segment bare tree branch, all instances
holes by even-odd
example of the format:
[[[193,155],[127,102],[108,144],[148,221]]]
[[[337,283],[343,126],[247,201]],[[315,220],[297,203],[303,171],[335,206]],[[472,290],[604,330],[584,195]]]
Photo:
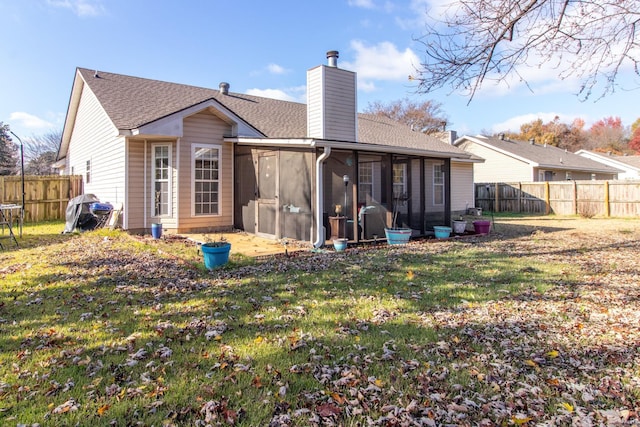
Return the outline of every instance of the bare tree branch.
[[[373,114],[386,117],[398,122],[405,124],[413,130],[429,134],[444,131],[447,125],[447,119],[441,108],[441,104],[434,101],[428,100],[417,103],[406,98],[401,100],[393,101],[387,104],[377,101],[369,104],[365,109],[366,113]]]
[[[425,35],[418,39],[424,46],[425,59],[417,71],[418,91],[426,93],[447,86],[453,91],[460,90],[467,93],[470,102],[486,81],[509,83],[513,76],[529,86],[524,70],[551,67],[560,79],[577,78],[582,82],[578,94],[583,99],[587,99],[597,90],[604,96],[615,91],[617,75],[628,66],[639,76],[640,46],[637,28],[640,17],[640,2],[636,0],[465,0],[451,4],[442,18],[433,20],[427,27]]]
[[[55,161],[62,135],[62,129],[51,131],[45,134],[39,135],[35,135],[25,140],[24,148],[25,162],[25,173],[32,175],[48,175],[53,173],[52,165]]]

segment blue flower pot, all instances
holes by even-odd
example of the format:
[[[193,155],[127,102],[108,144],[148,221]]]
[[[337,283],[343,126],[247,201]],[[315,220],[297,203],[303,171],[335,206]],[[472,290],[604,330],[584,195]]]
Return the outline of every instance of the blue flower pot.
[[[161,238],[162,234],[162,224],[160,223],[153,223],[151,229],[152,238],[157,239]]]
[[[452,230],[452,228],[447,226],[434,226],[435,236],[436,238],[441,239],[449,238]]]
[[[203,254],[205,267],[209,270],[212,270],[228,262],[231,245],[230,243],[206,243],[201,245],[201,249]]]
[[[385,228],[385,234],[387,241],[388,245],[395,245],[406,244],[410,239],[412,232],[411,228],[403,228],[393,229]]]
[[[343,238],[339,238],[341,239],[335,239],[333,240],[334,248],[336,252],[341,252],[346,250],[347,244],[347,239]]]

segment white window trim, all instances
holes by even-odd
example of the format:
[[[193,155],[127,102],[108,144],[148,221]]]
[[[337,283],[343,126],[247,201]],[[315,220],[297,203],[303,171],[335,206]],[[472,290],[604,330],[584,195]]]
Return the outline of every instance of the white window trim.
[[[201,218],[214,217],[218,217],[222,216],[223,185],[222,166],[222,145],[217,144],[195,143],[191,143],[191,157],[190,161],[191,177],[191,216]],[[196,214],[195,209],[195,162],[196,156],[195,156],[197,148],[216,149],[218,150],[218,196],[218,214]]]
[[[370,196],[373,200],[374,197],[375,191],[376,190],[375,185],[375,172],[372,161],[366,161],[359,164],[358,167],[362,165],[367,164],[370,169],[370,176],[371,180],[370,182],[366,182],[364,183],[360,182],[360,170],[358,170],[359,178],[358,176],[359,183],[358,181],[358,186],[360,186],[360,184],[366,184],[371,185],[371,194]],[[360,192],[360,188],[358,188],[358,192]],[[366,202],[366,197],[365,200]]]
[[[407,193],[407,170],[408,168],[407,163],[397,163],[392,166],[392,168],[397,165],[402,167],[402,195],[406,195]],[[392,182],[392,189],[393,191],[393,187],[397,184]],[[395,198],[395,193],[394,196]]]
[[[173,196],[172,192],[173,188],[173,163],[172,144],[168,143],[152,143],[151,148],[152,165],[151,172],[151,208],[152,218],[168,218],[172,217],[173,213],[172,209],[173,205]],[[168,167],[169,171],[168,178],[168,213],[165,215],[155,215],[155,185],[156,181],[155,176],[156,167],[155,156],[155,147],[168,147]]]
[[[435,163],[433,165],[433,176],[432,174],[433,182],[433,193],[432,198],[433,206],[444,206],[446,199],[445,186],[446,182],[445,181],[446,177],[443,170],[444,165]],[[442,203],[437,203],[435,199],[436,199],[436,192],[435,190],[437,186],[442,188]],[[442,177],[442,183],[436,183],[436,172],[438,165],[440,168],[440,173]]]

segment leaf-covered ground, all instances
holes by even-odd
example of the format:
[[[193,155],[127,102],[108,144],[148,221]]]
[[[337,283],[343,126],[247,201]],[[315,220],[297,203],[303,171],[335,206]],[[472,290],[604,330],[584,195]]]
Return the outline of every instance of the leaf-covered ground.
[[[49,240],[0,253],[0,425],[119,425],[375,426],[640,425],[640,222],[572,219],[566,222],[498,220],[491,237],[419,241],[403,247],[376,246],[352,248],[341,254],[304,252],[254,263],[243,262],[210,274],[196,265],[197,253],[177,240],[175,246],[114,232],[95,232]]]

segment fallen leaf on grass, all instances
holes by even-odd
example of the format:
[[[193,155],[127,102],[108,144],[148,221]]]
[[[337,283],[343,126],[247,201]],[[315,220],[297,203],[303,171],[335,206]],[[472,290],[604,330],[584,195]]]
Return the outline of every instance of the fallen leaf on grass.
[[[517,414],[513,416],[512,415],[511,420],[512,422],[517,425],[523,425],[527,423],[532,420],[532,418],[522,414]]]
[[[564,409],[570,413],[573,413],[574,411],[574,407],[570,404],[566,402],[563,402],[561,405]]]
[[[547,352],[546,355],[548,358],[557,358],[559,356],[559,352],[557,350],[554,350]]]
[[[99,416],[103,416],[105,413],[110,407],[110,405],[109,404],[105,404],[97,409],[97,412]]]
[[[71,399],[53,409],[52,413],[55,414],[60,414],[69,412],[76,411],[79,409],[80,405],[76,403],[75,399]]]
[[[326,403],[328,404],[323,404],[316,407],[316,410],[319,416],[325,418],[340,414],[341,411],[340,408],[334,405],[330,404]]]

